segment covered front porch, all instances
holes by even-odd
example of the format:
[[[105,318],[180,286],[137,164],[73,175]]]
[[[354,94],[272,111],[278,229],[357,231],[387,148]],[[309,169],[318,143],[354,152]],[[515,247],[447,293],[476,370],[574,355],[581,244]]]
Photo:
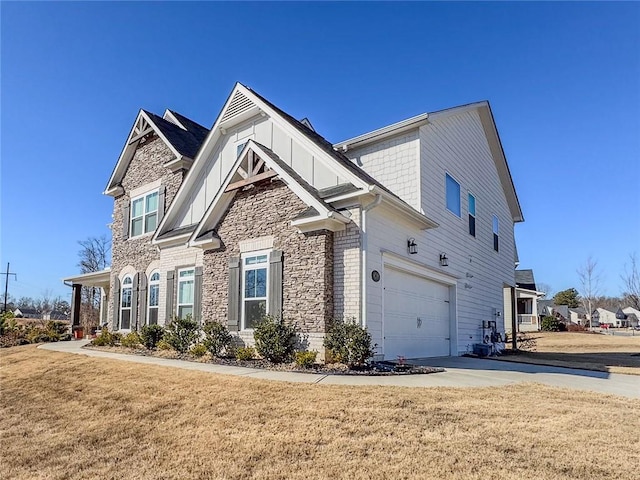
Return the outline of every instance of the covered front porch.
[[[71,316],[72,328],[75,329],[80,326],[80,314],[82,299],[82,287],[96,288],[100,290],[99,313],[99,324],[104,325],[107,321],[107,311],[110,283],[110,278],[111,270],[108,268],[104,270],[82,274],[76,276],[64,278],[63,282],[72,288],[71,307]]]

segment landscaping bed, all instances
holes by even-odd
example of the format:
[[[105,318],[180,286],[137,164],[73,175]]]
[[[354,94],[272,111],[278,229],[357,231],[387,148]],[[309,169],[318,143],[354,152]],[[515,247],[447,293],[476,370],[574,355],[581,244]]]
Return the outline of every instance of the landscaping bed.
[[[115,353],[163,358],[200,363],[207,363],[219,365],[250,368],[288,372],[333,375],[387,376],[398,375],[428,374],[444,372],[444,368],[413,365],[409,363],[401,363],[387,361],[371,362],[365,365],[350,368],[346,365],[341,363],[323,364],[315,364],[309,368],[301,368],[295,362],[273,363],[263,359],[240,360],[234,357],[215,357],[207,353],[199,357],[193,355],[189,353],[181,353],[174,350],[152,350],[144,348],[131,348],[119,346],[96,346],[89,344],[83,348]]]

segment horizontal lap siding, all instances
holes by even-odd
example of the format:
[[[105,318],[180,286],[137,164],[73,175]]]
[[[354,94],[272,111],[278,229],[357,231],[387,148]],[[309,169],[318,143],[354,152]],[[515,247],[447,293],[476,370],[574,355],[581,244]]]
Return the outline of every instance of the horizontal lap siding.
[[[439,251],[446,252],[449,259],[448,271],[461,277],[458,283],[458,348],[463,354],[471,344],[480,341],[482,320],[497,320],[499,327],[503,327],[502,321],[493,315],[493,310],[504,311],[503,284],[513,285],[515,250],[512,218],[477,111],[471,111],[436,120],[420,128],[421,152],[423,170],[421,176],[424,214],[441,224],[439,228],[426,232],[425,237],[429,242],[429,257],[437,263]],[[460,183],[461,197],[461,219],[445,209],[445,172],[449,173]],[[476,197],[476,238],[468,234],[468,192]],[[500,252],[493,251],[492,215],[498,215],[500,226]],[[467,272],[474,276],[468,279]],[[472,287],[465,289],[465,283]]]

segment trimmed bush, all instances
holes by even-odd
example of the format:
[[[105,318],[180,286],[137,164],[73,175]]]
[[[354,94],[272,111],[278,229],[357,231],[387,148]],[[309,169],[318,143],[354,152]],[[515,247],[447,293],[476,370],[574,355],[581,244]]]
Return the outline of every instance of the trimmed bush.
[[[316,351],[299,351],[295,353],[295,362],[297,366],[305,369],[312,368],[316,361],[317,356],[318,352]]]
[[[239,347],[235,349],[235,356],[237,360],[242,360],[244,361],[253,359],[255,355],[255,349],[252,347]]]
[[[542,331],[547,331],[556,332],[563,331],[563,325],[556,317],[550,316],[545,316],[542,320],[541,327]]]
[[[196,322],[192,320],[191,315],[187,315],[186,319],[175,317],[169,325],[165,328],[165,332],[163,338],[166,342],[170,344],[172,348],[181,353],[186,353],[189,349],[197,340],[199,327]]]
[[[115,334],[111,333],[105,326],[101,331],[101,333],[96,338],[91,341],[91,345],[98,346],[114,346],[116,343],[116,338]]]
[[[190,348],[189,353],[195,357],[199,358],[205,355],[208,351],[206,347],[201,343],[197,343]]]
[[[120,343],[123,347],[132,348],[138,348],[141,344],[141,340],[140,336],[137,332],[133,331],[123,336]]]
[[[157,350],[168,351],[174,350],[174,349],[166,340],[162,339],[161,338],[156,345]]]
[[[290,360],[294,355],[297,335],[295,326],[285,324],[283,319],[274,318],[273,316],[267,315],[254,330],[254,336],[257,352],[264,358],[273,363],[281,363]]]
[[[206,348],[213,356],[217,357],[221,355],[224,350],[227,354],[232,340],[232,336],[229,332],[227,327],[221,323],[213,321],[215,322],[208,322],[203,326],[204,338],[203,343]]]
[[[365,364],[373,355],[375,346],[372,342],[371,336],[366,329],[358,324],[353,319],[348,321],[340,320],[335,320],[324,339],[324,344],[334,361],[346,364],[350,366],[361,365]]]
[[[164,328],[159,325],[146,325],[141,328],[140,336],[142,344],[148,349],[155,349],[158,343],[162,338],[164,334]]]

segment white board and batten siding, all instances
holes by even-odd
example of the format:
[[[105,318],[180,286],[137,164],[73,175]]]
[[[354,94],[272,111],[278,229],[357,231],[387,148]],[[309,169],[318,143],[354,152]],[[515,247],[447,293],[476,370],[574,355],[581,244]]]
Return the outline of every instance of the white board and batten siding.
[[[442,283],[453,282],[449,287],[452,319],[450,355],[459,355],[471,350],[473,344],[482,341],[482,320],[497,320],[498,327],[503,327],[502,319],[494,314],[504,310],[503,285],[514,285],[514,267],[515,249],[512,218],[485,135],[478,112],[471,110],[432,121],[416,129],[420,142],[420,181],[421,211],[439,224],[438,228],[422,231],[398,221],[398,217],[381,206],[370,211],[367,220],[368,253],[367,258],[367,325],[379,346],[378,353],[384,353],[385,281],[372,282],[371,271],[375,269],[385,274],[386,264],[385,257],[399,257],[416,265],[423,278]],[[446,210],[445,180],[447,172],[460,184],[461,217]],[[468,233],[468,192],[476,197],[476,237]],[[493,250],[493,214],[499,218],[499,252]],[[408,255],[407,239],[411,237],[416,239],[418,254]],[[449,266],[441,267],[439,263],[440,253],[446,253]],[[399,191],[399,186],[385,184],[393,191]]]
[[[201,220],[206,210],[217,193],[226,176],[237,158],[238,146],[251,139],[269,148],[311,185],[318,189],[334,186],[344,181],[325,164],[274,122],[267,116],[258,115],[243,122],[232,129],[227,130],[226,134],[221,136],[217,143],[211,150],[212,152],[205,162],[206,166],[197,180],[192,192],[191,198],[186,202],[184,211],[180,212],[179,218],[176,222],[176,226],[185,226],[197,223]]]

